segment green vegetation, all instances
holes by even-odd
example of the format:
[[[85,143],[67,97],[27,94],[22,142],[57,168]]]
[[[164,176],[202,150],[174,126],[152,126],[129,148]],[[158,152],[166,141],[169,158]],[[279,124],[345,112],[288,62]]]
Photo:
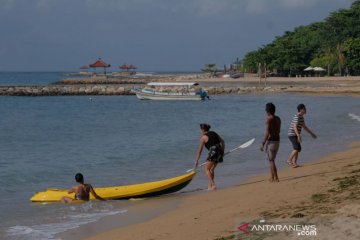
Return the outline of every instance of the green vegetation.
[[[244,58],[242,62],[245,69],[249,72],[256,72],[259,63],[266,63],[268,67],[271,71],[276,71],[283,76],[299,74],[308,66],[319,67],[326,69],[328,75],[342,75],[347,74],[356,75],[360,75],[360,0],[356,0],[352,5],[350,9],[344,9],[331,13],[324,21],[304,26],[297,27],[293,32],[288,31],[282,36],[277,37],[273,42],[262,47],[255,51],[249,52]]]
[[[357,176],[346,177],[339,181],[339,188],[342,189],[346,189],[350,187],[358,184],[358,179],[359,175],[355,175]]]
[[[236,236],[234,235],[229,235],[231,236],[217,238],[214,240],[231,240],[236,238]]]
[[[290,217],[293,218],[301,218],[305,217],[305,215],[301,213],[295,213],[295,214]]]
[[[205,64],[205,66],[202,70],[202,72],[206,73],[210,73],[211,75],[215,75],[218,70],[217,69],[216,64]]]
[[[311,199],[316,203],[327,202],[327,201],[329,197],[329,195],[325,194],[315,194],[311,196]]]

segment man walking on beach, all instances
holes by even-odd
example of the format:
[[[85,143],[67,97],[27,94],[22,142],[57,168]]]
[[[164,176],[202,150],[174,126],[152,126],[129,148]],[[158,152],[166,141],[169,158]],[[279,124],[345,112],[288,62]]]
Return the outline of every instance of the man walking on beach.
[[[264,139],[260,147],[260,151],[264,151],[264,147],[266,146],[265,150],[270,164],[270,168],[271,178],[268,180],[271,182],[279,182],[276,165],[275,164],[275,160],[279,147],[280,139],[281,119],[277,116],[275,114],[276,106],[272,103],[267,103],[265,108],[267,115],[265,125],[265,134]]]
[[[313,139],[317,138],[317,137],[305,124],[304,116],[306,113],[306,108],[304,104],[299,104],[297,107],[298,113],[294,116],[292,121],[288,130],[288,135],[289,139],[293,146],[293,150],[290,155],[289,159],[286,162],[294,168],[299,167],[297,164],[298,155],[301,150],[301,145],[302,141],[301,136],[301,132],[302,128],[310,134]]]

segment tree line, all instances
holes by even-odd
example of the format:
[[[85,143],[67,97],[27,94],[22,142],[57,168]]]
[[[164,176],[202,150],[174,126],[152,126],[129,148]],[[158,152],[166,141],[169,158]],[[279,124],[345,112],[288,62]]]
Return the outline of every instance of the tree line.
[[[254,51],[247,53],[242,61],[243,70],[247,72],[256,72],[260,63],[265,64],[269,70],[284,76],[301,74],[307,66],[320,67],[326,69],[328,75],[360,75],[360,0],[357,0],[352,4],[350,9],[343,9],[330,13],[328,17],[321,22],[313,23],[306,26],[301,26],[294,29],[294,31],[287,31],[281,36],[276,37],[272,43],[265,45]]]

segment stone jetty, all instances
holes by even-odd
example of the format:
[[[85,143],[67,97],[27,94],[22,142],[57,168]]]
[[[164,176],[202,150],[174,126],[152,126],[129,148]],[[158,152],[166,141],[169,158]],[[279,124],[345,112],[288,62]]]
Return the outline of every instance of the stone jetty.
[[[45,86],[0,86],[0,95],[15,96],[54,96],[77,95],[134,95],[131,92],[131,86],[107,85],[49,85]]]
[[[78,95],[135,95],[130,91],[134,86],[112,85],[107,84],[105,85],[58,85],[36,86],[0,86],[0,95],[15,96],[55,96]],[[226,87],[213,87],[209,86],[204,88],[210,95],[217,94],[235,94],[251,92],[255,90],[255,88]],[[173,89],[173,91],[181,91],[181,89]],[[160,91],[163,89],[159,89]]]

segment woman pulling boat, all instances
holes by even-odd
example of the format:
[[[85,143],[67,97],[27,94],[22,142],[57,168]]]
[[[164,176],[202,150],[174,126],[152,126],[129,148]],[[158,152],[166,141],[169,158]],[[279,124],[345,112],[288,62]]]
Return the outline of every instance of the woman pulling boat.
[[[225,146],[225,142],[217,133],[213,131],[209,131],[211,127],[209,124],[203,123],[200,126],[200,130],[202,135],[200,139],[199,144],[196,161],[195,162],[195,168],[197,168],[199,161],[204,145],[209,151],[205,166],[205,172],[209,180],[208,183],[208,190],[216,190],[216,185],[214,181],[215,176],[214,171],[218,163],[223,161],[223,158]]]

